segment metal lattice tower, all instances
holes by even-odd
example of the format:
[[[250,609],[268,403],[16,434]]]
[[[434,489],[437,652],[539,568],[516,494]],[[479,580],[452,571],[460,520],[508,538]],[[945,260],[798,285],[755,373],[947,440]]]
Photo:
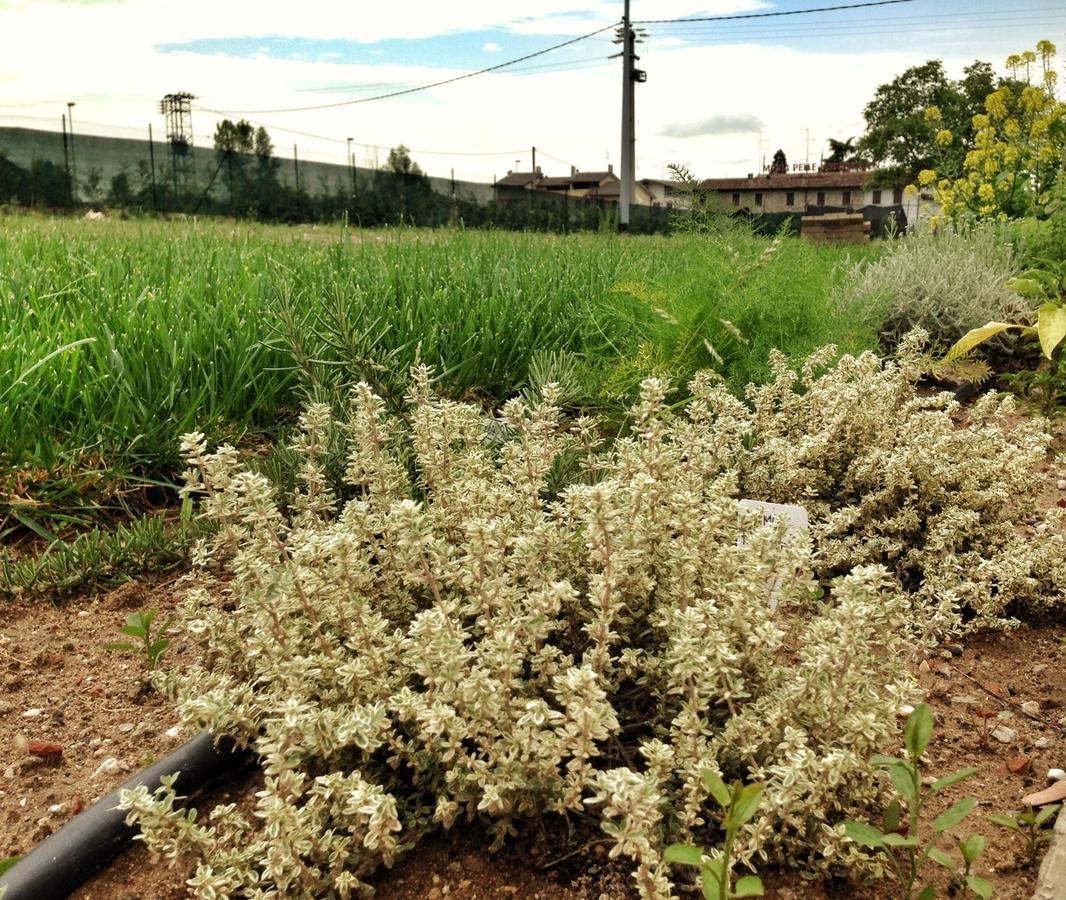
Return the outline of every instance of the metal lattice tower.
[[[164,115],[166,123],[166,135],[173,148],[179,152],[185,152],[193,143],[191,101],[196,98],[189,92],[167,94],[160,102],[160,112]]]
[[[190,150],[193,142],[191,104],[194,96],[187,92],[166,94],[160,102],[160,111],[165,118],[167,139],[170,146],[174,195],[180,201],[183,183],[187,194],[190,176],[191,160]]]

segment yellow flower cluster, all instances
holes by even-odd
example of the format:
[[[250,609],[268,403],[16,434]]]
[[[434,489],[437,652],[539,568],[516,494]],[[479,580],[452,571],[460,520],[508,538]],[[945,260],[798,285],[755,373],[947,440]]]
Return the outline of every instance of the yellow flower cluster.
[[[955,221],[964,218],[991,219],[1039,212],[1056,175],[1066,168],[1066,104],[1056,98],[1057,73],[1052,68],[1057,48],[1049,41],[1041,41],[1035,50],[1008,57],[1006,64],[1017,84],[1001,86],[985,98],[985,113],[973,116],[975,132],[973,147],[966,155],[962,172],[957,175],[924,169],[918,176],[918,185],[923,188],[935,184],[936,199],[947,216]],[[939,146],[947,148],[955,137],[946,129],[938,132],[936,139]],[[932,107],[925,111],[926,122],[940,122],[940,109]]]

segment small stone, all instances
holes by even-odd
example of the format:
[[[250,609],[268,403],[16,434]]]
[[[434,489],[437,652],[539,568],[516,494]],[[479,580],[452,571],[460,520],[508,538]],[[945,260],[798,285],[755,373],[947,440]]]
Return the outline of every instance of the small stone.
[[[118,725],[118,731],[122,733],[128,733],[133,731],[135,727],[134,723],[126,722]]]
[[[925,674],[930,672],[930,666],[928,660],[924,660],[919,664],[918,668],[921,673]]]
[[[1040,711],[1040,704],[1036,701],[1029,700],[1022,703],[1021,706],[1022,711],[1029,715],[1038,715]]]
[[[438,900],[442,896],[441,891],[439,887],[433,886],[428,892],[427,896],[429,900]]]
[[[939,654],[942,659],[949,660],[953,660],[954,656],[951,651],[947,649],[942,649]]]
[[[14,778],[16,774],[15,767],[13,766],[9,766],[4,770],[3,777],[8,780],[9,780]]]
[[[1033,745],[1035,749],[1042,750],[1050,748],[1051,743],[1049,739],[1045,737],[1043,737],[1036,740]]]
[[[1059,768],[1049,769],[1047,777],[1051,781],[1061,781],[1066,780],[1066,771]]]
[[[23,712],[22,715],[23,718],[38,718],[43,714],[43,710],[40,708],[32,708]]]
[[[946,644],[945,649],[955,657],[960,657],[963,655],[964,649],[962,645],[953,643],[951,644]]]
[[[992,737],[1001,743],[1006,744],[1010,744],[1017,740],[1017,732],[1013,729],[1006,726],[1000,726],[992,731]]]
[[[1040,663],[1033,666],[1031,670],[1033,674],[1039,674],[1043,672],[1048,668],[1047,664]]]
[[[1006,764],[1006,768],[1013,774],[1022,774],[1029,770],[1030,764],[1030,760],[1024,756],[1017,756],[1010,759]]]
[[[176,743],[176,742],[180,741],[181,737],[182,729],[180,725],[176,725],[163,732],[168,741]]]
[[[66,804],[62,803],[58,803],[50,805],[48,810],[51,815],[58,815],[66,811]]]
[[[90,614],[88,610],[79,610],[77,613],[77,617],[88,617]]]
[[[1057,486],[1059,490],[1066,490],[1066,479],[1059,479],[1057,482]]]
[[[63,758],[63,748],[61,744],[49,742],[35,741],[30,741],[27,746],[28,754],[50,761],[57,761]]]
[[[432,873],[432,884],[436,885],[440,884],[441,880],[440,875],[436,873]]]
[[[932,775],[922,776],[922,781],[923,785],[927,786],[931,786],[936,783],[937,779]]]
[[[108,757],[102,761],[92,777],[95,779],[102,776],[111,776],[120,773],[123,769],[122,765],[115,757]]]

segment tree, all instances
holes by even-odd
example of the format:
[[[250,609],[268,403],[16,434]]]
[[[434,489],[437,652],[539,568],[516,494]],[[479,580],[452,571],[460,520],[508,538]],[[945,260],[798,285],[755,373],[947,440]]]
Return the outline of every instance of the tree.
[[[964,70],[964,77],[956,82],[947,77],[942,61],[932,60],[908,69],[891,81],[878,87],[873,98],[863,111],[868,128],[856,147],[859,153],[904,180],[913,180],[921,170],[930,168],[948,152],[957,166],[961,166],[967,152],[972,149],[975,132],[972,122],[973,117],[984,112],[984,100],[994,87],[995,81],[991,67],[987,62],[976,61]],[[939,110],[942,118],[933,122],[924,113],[931,108]],[[953,137],[951,145],[944,145],[941,132],[949,130]]]
[[[420,166],[411,159],[409,149],[402,144],[391,149],[385,167],[387,171],[402,175],[423,176]]]
[[[786,155],[782,149],[778,149],[774,154],[770,170],[770,174],[784,174],[788,172],[788,165]]]
[[[849,154],[852,154],[855,148],[855,139],[850,137],[843,141],[831,138],[828,141],[832,153],[826,161],[839,164],[846,162]]]
[[[255,132],[251,124],[246,120],[241,120],[235,123],[228,119],[224,119],[216,125],[214,140],[214,149],[222,154],[226,152],[251,155],[255,149]]]

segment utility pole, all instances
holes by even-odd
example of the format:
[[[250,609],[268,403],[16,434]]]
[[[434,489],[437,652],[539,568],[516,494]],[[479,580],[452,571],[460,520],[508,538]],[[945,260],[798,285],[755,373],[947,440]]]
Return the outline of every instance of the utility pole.
[[[68,185],[68,200],[71,206],[73,206],[73,195],[72,180],[68,144],[68,140],[66,120],[66,114],[62,114],[62,129],[65,169]]]
[[[348,136],[347,140],[348,164],[351,186],[351,196],[354,198],[356,191],[355,171],[352,152],[352,146],[353,138]]]
[[[152,187],[153,207],[158,213],[159,209],[156,181],[153,133],[151,122],[148,126],[150,166]]]
[[[646,81],[646,72],[633,66],[638,58],[635,53],[636,35],[630,24],[630,0],[625,0],[623,20],[616,43],[622,43],[623,75],[622,98],[622,138],[621,142],[619,232],[629,231],[630,213],[635,183],[635,108],[634,83]]]
[[[77,188],[76,163],[74,141],[74,134],[72,110],[76,102],[67,102],[70,145],[71,185],[71,192],[72,202],[76,204],[78,197]]]
[[[532,171],[534,178],[534,182],[536,175],[536,148],[534,145],[532,148]]]
[[[300,189],[298,161],[297,144],[294,143],[294,159],[293,157],[294,173],[295,189],[298,193]]]

